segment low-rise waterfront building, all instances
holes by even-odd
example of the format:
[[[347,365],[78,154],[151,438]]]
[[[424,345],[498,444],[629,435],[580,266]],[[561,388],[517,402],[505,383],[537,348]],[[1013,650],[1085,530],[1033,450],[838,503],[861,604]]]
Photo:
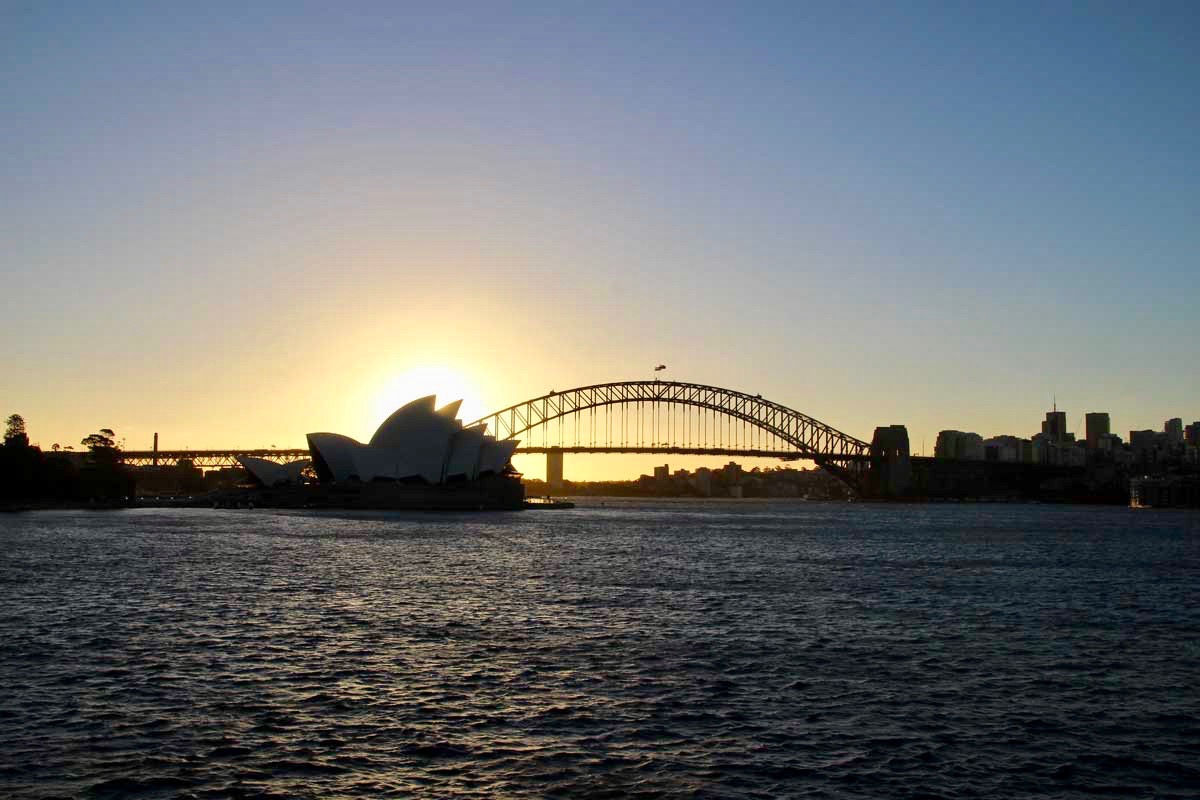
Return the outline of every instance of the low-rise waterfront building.
[[[1130,431],[1129,438],[1130,449],[1136,458],[1144,458],[1152,455],[1165,440],[1165,434],[1148,429],[1139,431]]]
[[[1021,462],[1032,459],[1032,450],[1029,441],[1010,435],[1002,435],[988,439],[983,442],[985,460],[1005,462]]]
[[[1043,434],[1037,434],[1032,438],[1033,462],[1056,466],[1081,466],[1086,464],[1087,458],[1087,452],[1083,444],[1074,442],[1073,437],[1065,441],[1060,441]]]

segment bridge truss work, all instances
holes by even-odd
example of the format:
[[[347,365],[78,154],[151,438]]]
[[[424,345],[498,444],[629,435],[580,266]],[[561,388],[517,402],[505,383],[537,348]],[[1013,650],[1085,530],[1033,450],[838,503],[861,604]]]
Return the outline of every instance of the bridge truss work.
[[[123,463],[132,467],[175,466],[185,461],[202,470],[209,470],[240,467],[236,457],[243,456],[259,458],[283,464],[310,458],[310,452],[306,449],[273,449],[225,450],[123,451],[120,456]]]
[[[756,395],[702,384],[643,380],[596,384],[548,394],[509,407],[475,421],[469,427],[486,424],[489,433],[500,439],[520,439],[519,453],[639,453],[738,456],[812,460],[857,490],[870,469],[871,445],[804,414]],[[238,467],[237,456],[248,456],[286,463],[311,457],[307,449],[123,451],[122,462],[134,467],[173,466],[186,461],[203,470]]]
[[[702,384],[644,380],[597,384],[549,394],[508,407],[476,421],[473,425],[487,424],[489,432],[499,439],[521,439],[518,452],[641,453],[734,454],[812,460],[857,489],[870,463],[870,444],[841,432],[809,416],[756,395]]]

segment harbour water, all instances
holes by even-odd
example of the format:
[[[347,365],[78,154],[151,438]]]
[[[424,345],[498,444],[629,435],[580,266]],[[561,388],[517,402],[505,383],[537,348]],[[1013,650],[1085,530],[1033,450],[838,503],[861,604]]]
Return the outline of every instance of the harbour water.
[[[0,797],[1015,797],[1195,797],[1200,785],[1200,513],[1113,508],[998,505],[903,506],[760,502],[649,502],[584,499],[572,511],[474,514],[334,513],[175,509],[98,512],[37,512],[0,517]]]

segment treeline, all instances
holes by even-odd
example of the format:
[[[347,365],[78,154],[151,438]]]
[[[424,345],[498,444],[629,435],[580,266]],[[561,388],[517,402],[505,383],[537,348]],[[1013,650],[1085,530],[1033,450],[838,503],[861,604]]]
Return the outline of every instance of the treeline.
[[[30,445],[23,418],[16,413],[7,418],[3,444],[0,448],[0,501],[5,507],[18,508],[30,505],[66,505],[87,504],[116,505],[132,502],[137,484],[132,471],[120,463],[120,452],[115,443],[113,430],[104,429],[81,440],[87,452],[70,452],[59,450],[57,446],[49,453],[45,453],[38,447]]]

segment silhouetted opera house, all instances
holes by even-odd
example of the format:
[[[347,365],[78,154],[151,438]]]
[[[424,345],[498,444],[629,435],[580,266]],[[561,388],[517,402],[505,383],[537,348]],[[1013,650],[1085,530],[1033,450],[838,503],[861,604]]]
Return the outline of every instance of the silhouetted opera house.
[[[484,424],[467,428],[456,417],[461,400],[437,409],[434,394],[406,404],[386,419],[366,444],[336,433],[309,433],[307,439],[313,468],[320,482],[316,487],[300,483],[300,474],[309,462],[281,465],[259,459],[238,459],[263,490],[262,500],[268,504],[358,508],[477,508],[520,507],[524,490],[510,462],[518,440],[499,441],[486,433]]]
[[[303,471],[313,463],[308,459],[282,464],[265,459],[248,456],[240,455],[236,459],[247,472],[256,485],[263,487],[271,487],[290,484],[297,484],[301,482]]]

